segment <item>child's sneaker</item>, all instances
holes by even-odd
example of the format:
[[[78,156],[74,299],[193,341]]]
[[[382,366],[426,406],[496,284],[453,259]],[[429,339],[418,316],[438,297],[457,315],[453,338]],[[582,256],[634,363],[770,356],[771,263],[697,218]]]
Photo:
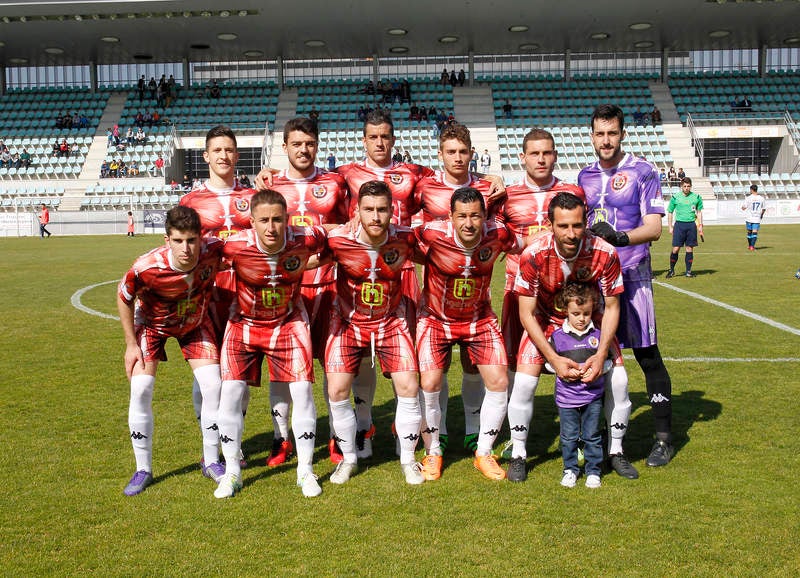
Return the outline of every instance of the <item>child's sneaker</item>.
[[[601,480],[599,475],[591,474],[586,477],[585,485],[587,488],[594,489],[601,487]]]
[[[563,487],[571,488],[575,487],[577,479],[577,475],[571,470],[564,470],[564,473],[560,483]]]

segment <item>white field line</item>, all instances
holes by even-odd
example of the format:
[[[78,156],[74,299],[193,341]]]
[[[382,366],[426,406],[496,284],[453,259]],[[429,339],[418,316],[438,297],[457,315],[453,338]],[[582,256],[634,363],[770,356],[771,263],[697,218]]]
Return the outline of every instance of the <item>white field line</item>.
[[[660,286],[722,308],[763,323],[774,328],[799,336],[800,336],[800,329],[795,328],[778,322],[757,314],[748,311],[716,300],[697,293],[676,287],[672,285],[657,281],[653,281],[653,284]]]
[[[81,299],[84,294],[97,287],[120,282],[117,280],[113,280],[109,281],[103,282],[87,286],[76,291],[72,296],[70,300],[73,307],[88,314],[107,319],[119,321],[119,317],[92,309],[82,304]]]

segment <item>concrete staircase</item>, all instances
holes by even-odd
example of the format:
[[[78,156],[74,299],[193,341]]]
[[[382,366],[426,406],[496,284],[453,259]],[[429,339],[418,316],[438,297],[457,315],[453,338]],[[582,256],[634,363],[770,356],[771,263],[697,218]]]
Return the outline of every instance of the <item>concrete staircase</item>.
[[[481,156],[486,148],[492,159],[489,173],[501,175],[501,163],[499,151],[498,137],[494,115],[492,93],[491,88],[487,86],[471,87],[453,87],[454,115],[457,121],[467,126],[470,130],[472,144]]]
[[[280,93],[276,113],[275,127],[272,136],[272,140],[269,161],[269,167],[277,169],[287,169],[289,166],[288,159],[283,150],[283,128],[286,122],[297,116],[298,89],[293,87],[286,87]]]
[[[693,147],[690,130],[682,125],[668,86],[663,82],[650,81],[649,86],[655,104],[661,112],[664,133],[673,159],[676,170],[683,168],[687,176],[692,179],[692,190],[700,195],[705,199],[713,199],[714,195],[710,180],[704,176]]]

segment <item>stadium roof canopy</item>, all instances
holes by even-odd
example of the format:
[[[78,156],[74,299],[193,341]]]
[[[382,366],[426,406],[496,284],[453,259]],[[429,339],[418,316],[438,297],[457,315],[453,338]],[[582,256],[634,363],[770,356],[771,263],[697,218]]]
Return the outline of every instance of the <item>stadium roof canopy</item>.
[[[244,60],[248,58],[284,60],[402,56],[441,56],[475,54],[561,53],[659,51],[666,48],[673,52],[705,49],[797,47],[800,43],[800,1],[734,0],[611,1],[473,0],[333,0],[323,1],[231,0],[227,2],[142,0],[136,1],[93,0],[84,2],[57,0],[34,2],[0,0],[0,63],[6,66],[28,65],[115,64],[140,62]]]

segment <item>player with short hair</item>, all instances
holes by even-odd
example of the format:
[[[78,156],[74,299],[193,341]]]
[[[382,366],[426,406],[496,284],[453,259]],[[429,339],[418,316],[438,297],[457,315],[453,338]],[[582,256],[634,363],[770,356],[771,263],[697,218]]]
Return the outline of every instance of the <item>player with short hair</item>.
[[[746,212],[745,221],[747,234],[748,246],[748,251],[755,251],[760,225],[766,211],[766,198],[758,193],[758,185],[752,184],[749,189],[749,193],[740,209]]]
[[[438,155],[444,169],[421,180],[414,191],[417,203],[421,210],[424,224],[435,220],[449,220],[451,211],[451,199],[455,190],[464,187],[469,187],[479,191],[484,199],[484,204],[488,211],[487,218],[493,218],[505,193],[497,194],[494,190],[494,183],[482,177],[469,172],[469,163],[471,156],[471,137],[469,129],[464,125],[453,123],[446,126],[440,131]],[[477,448],[480,422],[480,408],[483,402],[484,388],[480,375],[474,366],[470,365],[467,357],[462,355],[462,395],[465,423],[464,447],[474,453]],[[440,439],[444,450],[447,445],[448,437],[446,424],[447,404],[449,397],[449,385],[445,371],[443,378],[440,402],[442,413]]]
[[[300,285],[308,260],[325,249],[325,231],[320,227],[297,227],[288,224],[286,200],[277,192],[268,189],[253,196],[251,202],[251,222],[253,228],[227,240],[223,253],[236,273],[237,305],[226,329],[221,356],[222,389],[218,424],[227,469],[215,493],[216,498],[232,497],[242,486],[240,464],[236,458],[239,454],[243,427],[241,400],[248,385],[257,385],[264,356],[268,354],[270,383],[287,383],[293,403],[292,422],[298,459],[297,484],[305,497],[318,496],[322,491],[312,470],[312,462],[316,425],[316,412],[313,396],[313,359],[308,317],[300,293]]]
[[[671,443],[672,397],[671,381],[658,348],[649,245],[661,236],[664,208],[658,171],[646,160],[624,152],[622,146],[625,136],[623,112],[617,105],[598,105],[591,118],[591,139],[599,160],[579,172],[578,182],[586,194],[591,230],[616,247],[620,258],[624,283],[619,326],[617,332],[621,348],[632,348],[634,355],[644,374],[648,396],[655,420],[656,440],[646,461],[648,466],[654,467],[667,465],[675,452]],[[639,474],[623,454],[621,445],[610,449],[612,466],[623,477],[634,479]],[[619,397],[614,392],[611,415],[620,402],[630,404],[628,396]],[[611,429],[627,430],[627,418],[624,422],[611,418]]]
[[[281,193],[286,200],[289,224],[295,226],[308,226],[345,223],[348,218],[349,192],[343,176],[315,167],[319,143],[318,124],[303,116],[290,119],[283,127],[283,149],[289,159],[289,168],[278,172],[272,176],[271,189]],[[301,285],[301,293],[311,325],[313,356],[323,362],[325,345],[328,336],[332,305],[335,294],[335,276],[333,266],[328,263],[319,267],[306,270]],[[274,438],[267,465],[276,466],[286,461],[294,452],[289,436],[288,416],[290,394],[285,383],[270,385],[270,402],[272,413]]]
[[[442,454],[439,437],[441,418],[440,390],[452,347],[457,343],[478,369],[485,384],[486,392],[479,411],[480,419],[474,465],[486,478],[505,479],[505,473],[490,452],[505,417],[508,384],[506,355],[496,315],[491,309],[490,292],[493,264],[501,253],[520,250],[522,242],[500,223],[486,218],[487,212],[483,194],[473,187],[461,187],[452,194],[448,221],[433,220],[415,230],[421,248],[425,255],[423,288],[417,331],[417,349],[423,393],[426,428],[422,430],[426,453],[423,463],[423,474],[427,480],[439,479],[442,469]]]
[[[167,360],[164,345],[170,336],[177,339],[199,385],[202,396],[199,414],[203,441],[204,475],[218,482],[224,470],[218,459],[219,439],[216,420],[220,396],[220,376],[219,353],[208,311],[212,288],[221,260],[222,242],[217,239],[201,237],[200,217],[193,209],[179,206],[167,211],[165,227],[165,246],[154,249],[137,259],[118,286],[117,304],[126,344],[124,363],[131,390],[128,422],[136,463],[136,471],[123,492],[129,496],[139,494],[152,483],[153,392],[158,363]]]
[[[191,207],[200,215],[203,236],[212,236],[223,240],[236,233],[250,228],[250,200],[256,190],[239,185],[236,180],[236,167],[239,157],[236,135],[230,127],[218,124],[206,133],[203,157],[209,168],[209,178],[199,187],[182,196],[179,202],[181,206]],[[232,304],[235,299],[235,277],[232,270],[227,269],[218,273],[209,312],[217,338],[217,343],[220,348]],[[200,420],[200,394],[196,380],[193,384],[193,401],[196,415]],[[245,415],[249,404],[249,389],[242,403]],[[200,467],[206,468],[204,460]]]
[[[392,224],[392,200],[390,187],[382,181],[367,181],[359,189],[357,220],[359,224],[355,231],[349,226],[341,226],[329,232],[328,245],[337,266],[337,289],[331,331],[326,348],[325,363],[333,423],[344,458],[330,477],[332,483],[345,484],[357,469],[357,427],[355,413],[349,399],[352,383],[363,357],[372,361],[378,356],[383,373],[391,377],[397,399],[397,406],[394,423],[400,443],[400,463],[406,482],[414,485],[423,483],[424,479],[413,455],[419,435],[421,416],[418,394],[417,363],[406,311],[409,302],[402,292],[402,277],[405,263],[413,254],[417,241],[410,228]]]
[[[619,295],[623,290],[619,260],[615,249],[602,239],[586,232],[586,209],[582,199],[568,191],[561,191],[551,199],[548,209],[548,231],[536,237],[522,254],[514,288],[518,296],[520,320],[526,332],[520,344],[518,354],[517,378],[527,376],[535,391],[543,364],[548,361],[559,378],[573,381],[578,379],[592,381],[598,377],[603,361],[610,350],[615,349],[615,366],[610,377],[610,387],[627,392],[627,380],[621,356],[615,344],[615,334],[619,318]],[[552,331],[563,324],[566,312],[556,306],[556,296],[566,283],[576,281],[596,284],[605,300],[605,310],[600,327],[601,335],[597,354],[589,358],[583,366],[558,355],[547,340]],[[527,479],[526,454],[525,446],[533,408],[528,387],[517,388],[519,381],[515,381],[509,402],[509,422],[513,444],[509,475],[511,481],[520,482]],[[612,429],[616,441],[621,445],[621,432]]]
[[[685,259],[685,277],[693,277],[692,269],[694,248],[697,244],[698,233],[702,239],[703,232],[702,215],[703,203],[702,198],[698,194],[691,191],[692,181],[690,177],[682,177],[681,182],[682,195],[672,195],[667,210],[668,227],[672,237],[672,246],[669,269],[665,277],[670,278],[674,276],[674,269],[678,259],[680,247],[686,245]]]

